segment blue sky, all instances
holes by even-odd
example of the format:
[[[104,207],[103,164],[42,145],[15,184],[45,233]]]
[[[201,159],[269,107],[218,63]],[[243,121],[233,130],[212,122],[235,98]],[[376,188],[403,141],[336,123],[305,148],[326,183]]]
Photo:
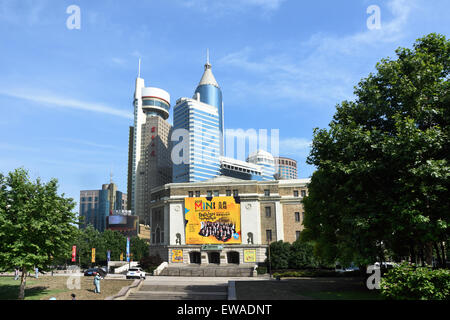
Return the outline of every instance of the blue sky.
[[[225,107],[225,127],[232,129],[280,129],[280,154],[299,160],[299,177],[309,177],[314,169],[305,163],[313,129],[327,127],[335,111],[335,105],[346,99],[353,99],[353,88],[359,80],[374,71],[375,63],[386,57],[395,57],[395,48],[410,47],[416,39],[431,32],[437,32],[449,36],[450,26],[450,2],[446,0],[353,0],[345,1],[251,0],[132,0],[128,1],[0,0],[0,171],[4,173],[22,166],[28,169],[33,178],[39,176],[46,181],[53,177],[59,179],[60,191],[78,201],[81,189],[98,189],[109,180],[110,171],[120,190],[126,192],[128,128],[132,123],[132,100],[139,56],[142,58],[142,75],[147,85],[163,88],[171,94],[172,102],[181,97],[191,97],[202,75],[206,48],[210,49],[213,72],[223,91]],[[81,30],[71,30],[66,27],[67,9],[72,4],[81,8]],[[369,31],[366,22],[370,15],[366,11],[371,4],[381,8],[381,29]]]

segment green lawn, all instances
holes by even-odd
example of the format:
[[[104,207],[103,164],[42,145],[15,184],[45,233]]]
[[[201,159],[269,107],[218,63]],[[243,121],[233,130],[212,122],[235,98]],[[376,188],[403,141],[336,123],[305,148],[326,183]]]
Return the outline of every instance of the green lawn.
[[[38,280],[33,280],[29,277],[26,283],[25,294],[25,300],[39,300],[43,297],[59,293],[67,291],[63,289],[56,289],[50,290],[47,286],[38,286]],[[0,277],[0,300],[13,300],[17,299],[19,293],[20,285],[20,280],[15,280],[11,277]]]

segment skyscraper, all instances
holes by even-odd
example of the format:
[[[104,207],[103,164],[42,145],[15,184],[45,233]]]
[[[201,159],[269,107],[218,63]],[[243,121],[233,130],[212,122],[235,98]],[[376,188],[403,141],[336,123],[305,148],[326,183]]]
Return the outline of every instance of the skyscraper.
[[[103,184],[101,190],[84,190],[80,191],[80,209],[79,214],[85,219],[81,228],[85,228],[90,224],[97,230],[103,232],[106,227],[106,217],[110,215],[117,210],[125,210],[127,206],[127,195],[119,191],[116,185],[112,182],[108,184]]]
[[[145,87],[144,80],[140,76],[140,62],[139,64],[139,74],[136,80],[136,87],[134,97],[134,126],[130,128],[130,136],[128,172],[129,176],[128,192],[131,193],[131,204],[129,207],[134,214],[140,216],[145,222],[145,218],[149,213],[147,209],[150,202],[149,196],[151,188],[172,182],[172,166],[170,154],[170,146],[169,142],[171,131],[171,125],[166,121],[169,117],[170,103],[170,94],[164,90],[153,87]]]
[[[207,55],[207,61],[204,67],[205,69],[201,79],[197,87],[193,98],[202,102],[209,105],[216,107],[218,111],[219,119],[219,130],[221,135],[220,146],[220,155],[223,156],[224,154],[224,144],[223,140],[224,134],[224,112],[222,96],[222,92],[212,72],[212,66],[209,60],[209,49]]]
[[[174,158],[173,171],[173,182],[177,183],[182,182],[197,182],[206,180],[220,175],[220,143],[219,116],[217,107],[203,103],[197,100],[186,98],[180,98],[174,108],[174,128],[175,138],[178,138],[177,129],[184,129],[183,141],[180,142],[183,149],[177,147],[177,142],[173,150],[176,158],[184,158],[183,163],[176,162]],[[187,151],[187,155],[182,153]]]
[[[203,181],[220,175],[220,156],[223,152],[223,112],[222,93],[219,86],[212,73],[208,56],[203,75],[192,99],[186,98],[179,98],[174,108],[174,117],[173,128],[175,134],[173,138],[175,144],[172,151],[173,157],[179,159],[177,162],[174,158],[173,171],[173,182],[194,182]],[[182,137],[184,141],[176,140]],[[184,145],[184,149],[179,147]]]

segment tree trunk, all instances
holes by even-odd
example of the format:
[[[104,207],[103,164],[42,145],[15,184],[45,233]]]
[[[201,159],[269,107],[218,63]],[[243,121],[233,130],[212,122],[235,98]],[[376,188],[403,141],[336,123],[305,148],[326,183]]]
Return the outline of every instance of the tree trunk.
[[[443,268],[446,268],[446,257],[444,244],[442,241],[440,244],[442,256],[443,264]]]
[[[416,262],[416,257],[415,250],[413,245],[411,245],[410,248],[411,263],[415,264]]]
[[[24,300],[25,296],[25,290],[27,274],[27,271],[25,267],[23,267],[21,279],[21,281],[19,293],[18,299],[20,300]]]
[[[427,242],[425,245],[425,260],[427,264],[427,265],[432,266],[433,262],[433,251],[432,242]]]
[[[433,242],[434,248],[437,254],[438,264],[438,268],[442,268],[444,267],[443,258],[442,260],[441,255],[439,250],[438,243],[434,242],[434,244]]]
[[[425,265],[425,258],[424,249],[423,245],[421,246],[420,247],[419,255],[420,259],[420,263],[423,268]]]

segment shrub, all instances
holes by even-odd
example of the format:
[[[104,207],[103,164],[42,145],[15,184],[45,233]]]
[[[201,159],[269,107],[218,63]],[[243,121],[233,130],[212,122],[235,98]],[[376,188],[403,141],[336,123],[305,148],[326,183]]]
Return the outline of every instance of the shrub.
[[[437,270],[433,270],[428,267],[418,267],[405,263],[391,270],[381,280],[381,293],[386,299],[401,300],[450,300],[450,270],[441,269]]]
[[[318,266],[318,263],[314,255],[314,248],[312,244],[307,242],[302,242],[298,240],[290,245],[289,268],[296,269],[301,269],[314,268]]]
[[[139,266],[144,270],[151,273],[155,269],[163,262],[159,255],[155,255],[157,256],[151,256],[143,257],[139,262]]]
[[[274,269],[286,269],[289,267],[290,251],[290,244],[286,242],[284,242],[280,240],[281,241],[274,242],[270,244],[270,256],[271,268]],[[268,263],[268,261],[266,258],[266,263]],[[266,252],[267,256],[268,252]]]
[[[263,266],[258,266],[257,269],[257,274],[266,274],[267,272],[267,267]]]

